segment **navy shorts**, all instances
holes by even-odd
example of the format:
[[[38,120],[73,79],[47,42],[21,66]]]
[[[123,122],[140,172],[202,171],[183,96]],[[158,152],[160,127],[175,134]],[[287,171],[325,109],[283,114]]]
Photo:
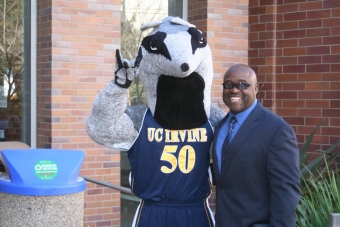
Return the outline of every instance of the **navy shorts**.
[[[185,201],[177,202],[161,201],[159,202],[142,200],[137,210],[133,225],[133,227],[214,227],[214,221],[212,213],[208,205],[207,204],[206,200],[194,201]]]

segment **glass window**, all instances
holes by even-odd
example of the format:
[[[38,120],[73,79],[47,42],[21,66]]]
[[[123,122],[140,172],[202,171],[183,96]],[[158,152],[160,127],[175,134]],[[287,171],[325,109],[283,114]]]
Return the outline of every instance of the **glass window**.
[[[170,0],[168,3],[168,11],[169,15],[173,16],[177,16],[183,18],[183,0]]]
[[[130,59],[134,58],[138,51],[138,49],[142,40],[149,31],[142,33],[140,30],[141,25],[150,21],[162,19],[169,15],[174,16],[178,16],[185,19],[183,16],[183,0],[151,0],[147,1],[143,0],[122,0],[122,6],[121,48],[120,50],[124,58]],[[140,199],[135,196],[133,196],[121,193],[121,226],[124,227],[131,226],[136,209],[139,204]],[[145,92],[141,83],[137,76],[134,80],[129,90],[129,105],[146,104]],[[130,188],[129,180],[130,166],[126,152],[121,152],[121,185]]]
[[[30,64],[27,57],[30,56],[30,49],[25,49],[30,46],[30,1],[5,0],[0,2],[0,89],[0,141],[19,141],[24,142],[30,145],[30,135],[26,133],[30,128],[30,121],[26,119],[27,115],[30,117],[30,112],[29,107],[30,99],[26,99],[30,97],[30,88],[28,86],[30,79],[29,67]],[[29,19],[24,20],[25,16]]]

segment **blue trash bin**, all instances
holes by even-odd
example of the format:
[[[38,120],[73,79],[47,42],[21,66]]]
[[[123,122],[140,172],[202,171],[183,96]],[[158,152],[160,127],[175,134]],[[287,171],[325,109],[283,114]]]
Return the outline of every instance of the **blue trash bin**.
[[[84,197],[83,193],[86,187],[86,181],[78,175],[84,158],[84,152],[79,150],[43,149],[11,149],[9,150],[3,150],[0,157],[5,167],[6,172],[0,174],[0,213],[0,222],[2,227],[25,226],[73,226],[83,227]]]

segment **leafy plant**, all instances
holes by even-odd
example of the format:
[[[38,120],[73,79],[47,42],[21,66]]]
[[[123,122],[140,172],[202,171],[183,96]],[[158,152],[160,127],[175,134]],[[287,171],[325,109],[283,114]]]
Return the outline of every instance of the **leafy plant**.
[[[310,175],[319,176],[318,172],[324,173],[326,169],[333,161],[338,161],[336,162],[340,163],[340,159],[338,158],[340,154],[340,153],[332,153],[332,151],[336,148],[337,148],[340,143],[340,139],[326,150],[327,151],[318,150],[314,152],[313,153],[318,153],[319,155],[311,160],[311,155],[312,153],[308,153],[308,149],[313,139],[314,135],[319,128],[324,123],[325,119],[323,119],[314,129],[307,139],[303,145],[300,150],[300,169],[302,182],[301,186],[304,187],[304,183],[303,179],[308,179]]]
[[[333,152],[340,145],[340,139],[326,150],[318,150],[311,153],[308,151],[316,132],[324,122],[324,118],[314,129],[300,149],[300,161],[301,183],[301,199],[297,207],[296,213],[297,217],[297,227],[307,227],[305,226],[322,227],[329,226],[330,213],[340,213],[340,176],[338,173],[337,168],[333,168],[335,163],[340,163],[339,158],[340,152]],[[311,160],[312,153],[317,153],[320,154]]]
[[[304,184],[308,186],[302,192],[302,196],[300,202],[297,207],[296,214],[297,212],[297,227],[307,227],[305,226],[322,227],[329,226],[329,219],[331,213],[340,213],[340,176],[338,173],[337,169],[333,170],[329,168],[329,162],[327,161],[326,154],[323,154],[324,161],[327,175],[323,172],[317,171],[317,174],[310,173],[309,177],[305,178],[303,177]]]

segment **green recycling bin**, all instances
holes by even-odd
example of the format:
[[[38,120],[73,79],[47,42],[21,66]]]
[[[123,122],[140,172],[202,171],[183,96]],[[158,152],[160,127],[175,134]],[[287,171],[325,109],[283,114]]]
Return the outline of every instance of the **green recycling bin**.
[[[0,226],[3,227],[34,227],[46,226],[57,227],[83,227],[84,200],[84,191],[86,187],[86,181],[78,175],[84,158],[84,152],[79,150],[41,149],[11,149],[9,150],[3,150],[0,157],[5,167],[6,172],[0,172]]]

